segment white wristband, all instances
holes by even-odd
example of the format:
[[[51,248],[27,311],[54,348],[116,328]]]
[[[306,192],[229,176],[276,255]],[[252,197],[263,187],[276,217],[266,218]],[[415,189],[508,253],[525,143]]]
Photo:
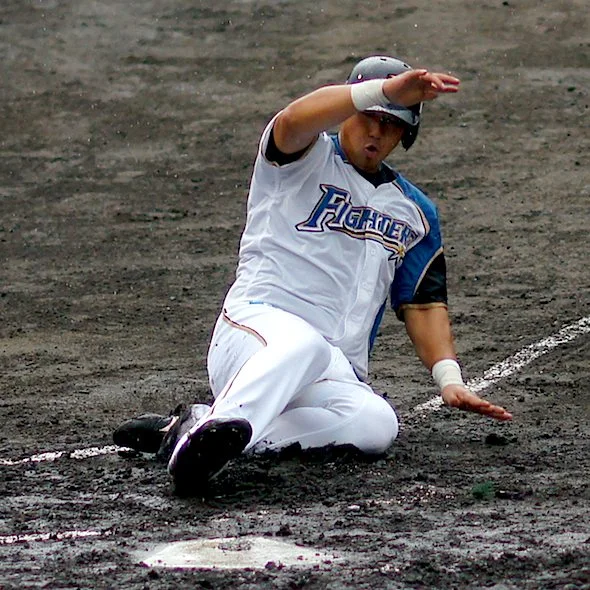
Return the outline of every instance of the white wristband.
[[[459,364],[454,359],[444,359],[435,363],[432,368],[432,377],[441,391],[445,386],[453,384],[464,385]]]
[[[357,83],[351,85],[351,98],[356,110],[361,112],[376,106],[386,106],[390,104],[389,99],[384,95],[383,89],[384,79],[375,79]]]

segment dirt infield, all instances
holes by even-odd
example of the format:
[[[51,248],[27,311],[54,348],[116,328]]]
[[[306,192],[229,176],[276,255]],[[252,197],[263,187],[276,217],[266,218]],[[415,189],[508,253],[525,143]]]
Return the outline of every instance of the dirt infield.
[[[588,260],[590,28],[585,0],[414,1],[410,3],[290,0],[204,2],[184,0],[3,0],[0,7],[0,248],[2,263],[0,274],[0,588],[307,588],[311,589],[438,588],[590,588],[590,443],[589,332],[580,321],[590,317]],[[374,53],[396,54],[413,64],[451,71],[462,79],[462,92],[427,106],[419,139],[410,152],[394,154],[391,162],[430,194],[441,210],[449,271],[450,306],[465,375],[473,381],[504,360],[572,325],[582,326],[574,337],[497,379],[483,393],[514,412],[514,422],[505,425],[447,409],[419,413],[414,409],[436,395],[428,375],[414,358],[402,325],[389,313],[372,360],[372,384],[387,395],[401,415],[402,435],[386,456],[369,462],[348,449],[238,461],[216,481],[208,498],[184,500],[173,497],[164,467],[148,457],[125,457],[112,453],[78,459],[75,450],[111,445],[111,430],[127,417],[145,411],[168,412],[178,401],[209,401],[205,358],[210,331],[234,272],[249,177],[259,135],[269,117],[291,99],[319,85],[343,80],[356,59]],[[309,568],[268,563],[265,568],[178,570],[138,566],[137,553],[171,541],[235,536],[276,538],[341,557]]]

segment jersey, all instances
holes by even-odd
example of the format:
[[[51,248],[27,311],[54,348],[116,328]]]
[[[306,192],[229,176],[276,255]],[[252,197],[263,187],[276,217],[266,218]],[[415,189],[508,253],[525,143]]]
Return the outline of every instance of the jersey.
[[[323,132],[300,159],[281,166],[274,165],[265,155],[274,118],[262,134],[254,167],[248,199],[246,225],[241,239],[236,279],[225,299],[224,306],[230,310],[233,303],[255,302],[272,305],[299,316],[313,326],[329,342],[342,350],[361,380],[368,374],[368,356],[389,294],[395,309],[411,301],[425,272],[442,247],[436,208],[424,194],[398,174],[394,181],[374,186],[349,163],[336,140]]]

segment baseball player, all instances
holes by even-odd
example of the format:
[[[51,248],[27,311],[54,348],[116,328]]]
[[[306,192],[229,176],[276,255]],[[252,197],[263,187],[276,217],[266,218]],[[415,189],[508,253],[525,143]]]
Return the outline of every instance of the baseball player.
[[[388,301],[405,327],[419,358],[432,374],[446,404],[501,420],[511,420],[510,412],[472,393],[465,387],[457,361],[447,309],[446,270],[437,209],[425,194],[384,161],[398,144],[409,150],[418,135],[423,102],[459,90],[459,80],[451,75],[414,69],[394,57],[374,56],[359,61],[344,84],[322,87],[292,102],[272,119],[262,133],[251,182],[245,228],[241,240],[236,280],[227,295],[213,333],[208,355],[209,382],[215,400],[212,406],[191,408],[181,416],[151,417],[150,428],[160,433],[153,446],[166,435],[164,455],[169,456],[168,470],[180,495],[198,491],[231,460],[242,453],[278,449],[296,442],[303,448],[349,443],[366,453],[383,453],[398,435],[398,420],[393,407],[367,384],[369,354]]]

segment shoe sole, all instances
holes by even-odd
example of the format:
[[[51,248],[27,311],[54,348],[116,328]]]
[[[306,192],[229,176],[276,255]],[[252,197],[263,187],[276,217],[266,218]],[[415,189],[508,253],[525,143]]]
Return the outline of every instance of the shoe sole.
[[[214,419],[207,422],[198,428],[185,434],[178,442],[168,465],[168,472],[172,477],[174,485],[174,491],[177,495],[184,496],[194,495],[204,490],[210,481],[220,473],[229,461],[239,456],[250,441],[252,434],[251,425],[244,419]]]

